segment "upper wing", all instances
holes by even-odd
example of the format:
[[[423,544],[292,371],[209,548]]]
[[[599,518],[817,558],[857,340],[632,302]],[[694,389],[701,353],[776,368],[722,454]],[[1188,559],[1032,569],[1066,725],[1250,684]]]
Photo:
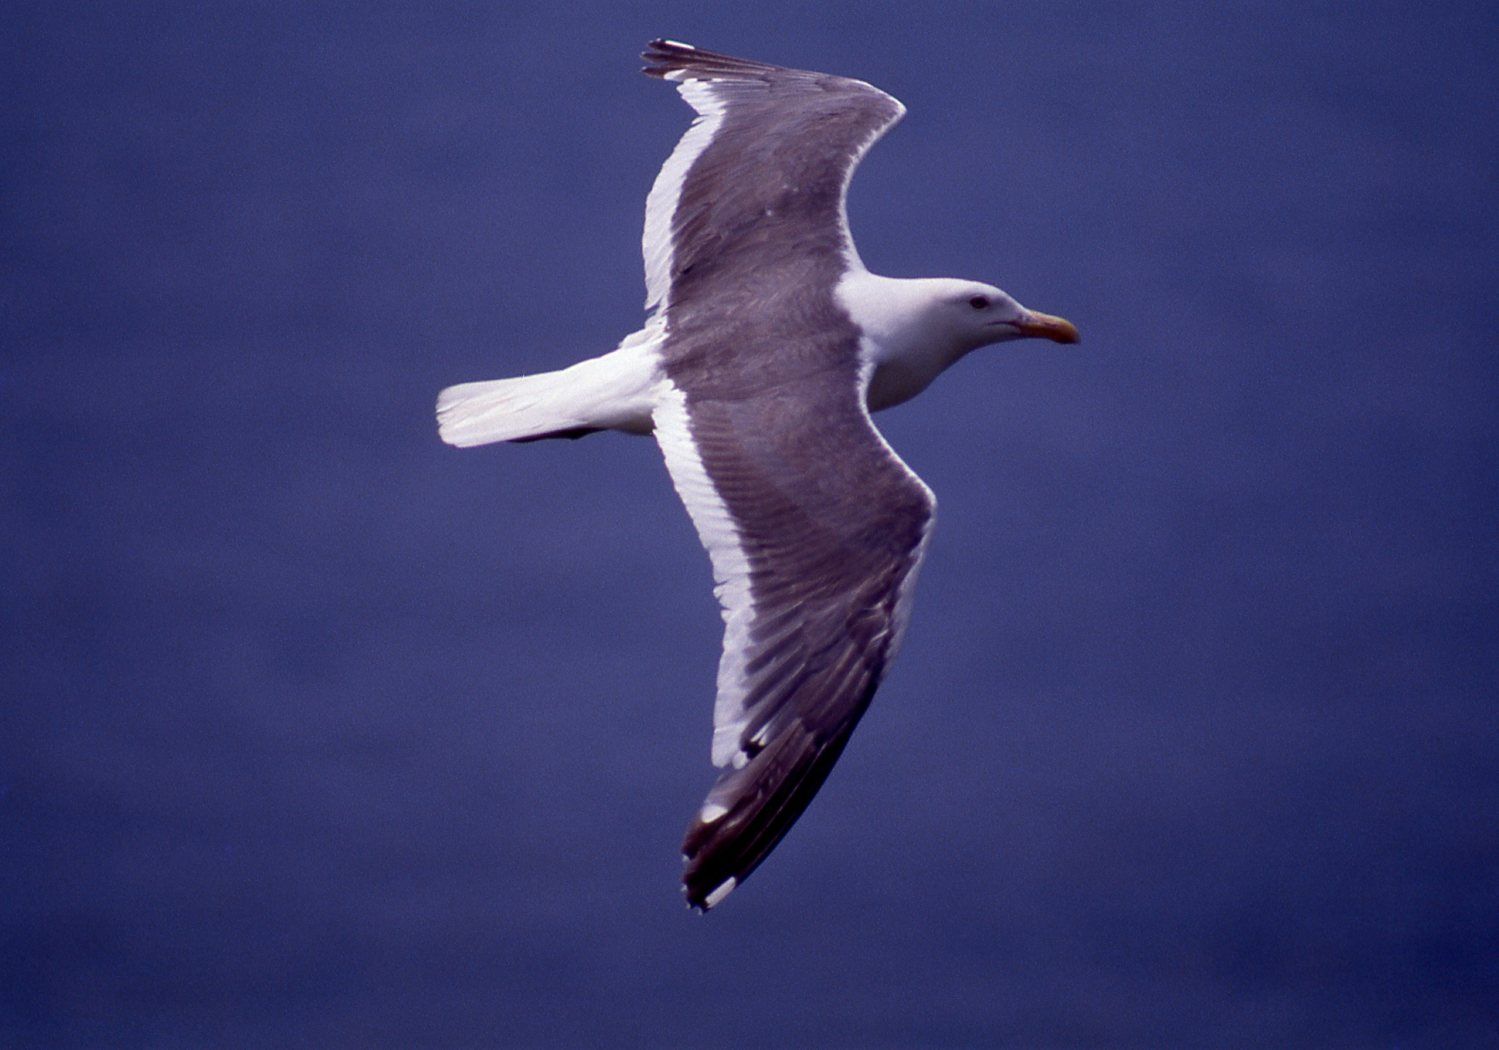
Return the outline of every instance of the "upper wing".
[[[856,258],[847,227],[844,204],[848,182],[865,151],[906,112],[896,99],[861,81],[734,58],[659,39],[645,50],[646,74],[679,82],[678,90],[699,115],[663,167],[648,198],[643,238],[648,308],[673,303],[706,262],[732,264],[735,248],[752,245],[763,218],[793,209],[804,221],[797,224],[808,249],[835,247],[851,260]]]
[[[855,371],[836,367],[800,381],[793,393],[780,386],[746,398],[699,397],[675,388],[656,414],[656,433],[674,483],[710,553],[726,626],[714,716],[713,761],[724,769],[686,835],[684,887],[690,904],[705,909],[715,905],[775,847],[823,783],[892,659],[908,616],[911,592],[935,514],[931,491],[896,457],[869,420]]]

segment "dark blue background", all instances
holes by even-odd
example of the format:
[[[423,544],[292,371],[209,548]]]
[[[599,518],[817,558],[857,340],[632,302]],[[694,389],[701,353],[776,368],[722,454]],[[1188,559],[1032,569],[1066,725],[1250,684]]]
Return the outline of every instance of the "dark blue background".
[[[1497,36],[1490,5],[967,4],[558,5],[544,15],[473,4],[5,5],[2,25],[1,368],[0,1042],[16,1045],[1274,1045],[1449,1046],[1499,1043],[1499,665],[1496,423]],[[1081,348],[1026,344],[976,355],[880,424],[942,502],[906,651],[823,794],[768,864],[711,917],[688,915],[677,895],[679,834],[704,791],[718,630],[707,565],[650,441],[621,438],[455,452],[436,441],[431,403],[442,385],[556,367],[604,351],[640,323],[639,225],[646,189],[690,115],[671,91],[636,74],[636,52],[652,35],[870,79],[911,108],[856,179],[850,208],[863,257],[878,273],[986,278],[1083,329]]]

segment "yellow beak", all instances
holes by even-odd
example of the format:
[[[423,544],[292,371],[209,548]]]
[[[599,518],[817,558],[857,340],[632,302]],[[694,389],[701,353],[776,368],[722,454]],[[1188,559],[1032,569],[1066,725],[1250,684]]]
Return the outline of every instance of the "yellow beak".
[[[1070,322],[1063,318],[1034,311],[1026,311],[1025,315],[1013,325],[1026,337],[1044,338],[1061,344],[1074,344],[1080,342],[1080,336],[1076,327]]]

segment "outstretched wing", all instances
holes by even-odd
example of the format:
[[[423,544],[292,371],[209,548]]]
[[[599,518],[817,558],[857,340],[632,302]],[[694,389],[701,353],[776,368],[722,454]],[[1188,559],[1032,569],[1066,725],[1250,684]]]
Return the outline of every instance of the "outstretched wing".
[[[851,174],[869,147],[906,112],[899,101],[862,81],[740,59],[658,39],[643,54],[646,74],[678,82],[681,95],[700,114],[660,172],[648,198],[643,238],[648,308],[677,301],[701,272],[731,262],[739,249],[755,252],[763,219],[795,209],[807,250],[835,249],[848,259],[856,259],[843,206]]]
[[[869,421],[855,377],[832,370],[788,396],[782,390],[747,399],[699,399],[675,390],[656,417],[657,433],[671,476],[710,554],[726,626],[714,715],[713,762],[724,769],[686,835],[684,884],[689,903],[704,909],[714,905],[757,866],[787,832],[823,783],[893,658],[909,614],[910,596],[935,514],[931,492],[892,452]]]
[[[840,279],[860,267],[848,233],[843,206],[850,174],[869,145],[904,112],[897,101],[860,81],[784,69],[657,40],[646,53],[648,73],[681,82],[679,90],[700,115],[661,173],[648,203],[645,240],[648,287],[665,325],[660,350],[665,390],[655,410],[655,431],[674,483],[711,557],[726,628],[717,684],[712,759],[723,771],[686,834],[684,887],[691,905],[713,907],[768,855],[818,791],[879,684],[906,622],[912,586],[935,512],[930,491],[893,453],[871,423],[864,403],[869,371],[859,331],[834,294]]]

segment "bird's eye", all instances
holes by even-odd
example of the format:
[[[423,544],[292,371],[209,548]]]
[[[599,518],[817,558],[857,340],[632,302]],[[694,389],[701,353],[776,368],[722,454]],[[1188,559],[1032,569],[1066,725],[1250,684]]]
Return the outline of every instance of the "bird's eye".
[[[990,300],[986,296],[976,295],[968,299],[968,303],[974,310],[982,310],[987,309],[990,305]]]

